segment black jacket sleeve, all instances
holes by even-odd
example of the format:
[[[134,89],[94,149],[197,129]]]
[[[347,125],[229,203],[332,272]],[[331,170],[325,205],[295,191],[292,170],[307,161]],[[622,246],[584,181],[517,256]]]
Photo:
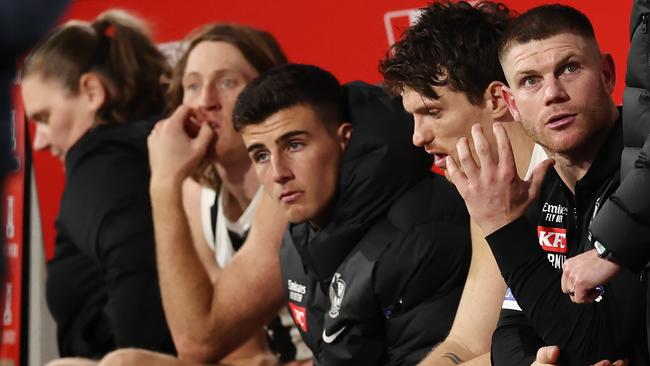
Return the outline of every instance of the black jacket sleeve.
[[[623,180],[620,186],[604,205],[590,227],[593,238],[601,242],[613,255],[620,263],[633,271],[640,271],[650,260],[650,196],[649,192],[650,188],[650,136],[649,134],[634,167]]]
[[[116,347],[138,347],[168,353],[174,353],[173,343],[164,315],[157,274],[152,214],[148,191],[149,173],[146,155],[125,145],[114,143],[97,143],[71,166],[69,203],[74,206],[74,225],[71,230],[76,244],[97,263],[103,276],[107,299],[103,311],[110,323]]]
[[[602,300],[591,304],[579,305],[570,301],[569,297],[561,292],[561,273],[550,266],[537,242],[534,229],[526,218],[522,217],[486,237],[504,278],[533,327],[546,344],[559,346],[562,351],[562,365],[579,365],[592,364],[603,359],[617,359],[631,356],[638,337],[637,327],[643,316],[643,307],[637,305],[645,303],[644,294],[637,276],[628,271],[624,271],[608,286]]]
[[[543,341],[532,327],[525,315],[522,311],[507,309],[502,309],[500,315],[498,323],[492,338],[491,355],[491,361],[493,365],[530,366],[535,359],[537,351],[540,347],[545,346]]]

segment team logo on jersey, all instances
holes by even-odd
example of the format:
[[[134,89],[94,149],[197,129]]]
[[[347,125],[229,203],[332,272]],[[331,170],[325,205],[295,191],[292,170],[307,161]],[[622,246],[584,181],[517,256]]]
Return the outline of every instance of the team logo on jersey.
[[[289,305],[291,312],[292,316],[296,325],[297,325],[301,328],[303,332],[307,332],[307,327],[308,327],[307,323],[306,310],[305,308],[294,304],[290,302],[289,301]]]
[[[332,319],[337,318],[339,314],[340,308],[345,292],[346,285],[344,281],[341,277],[341,273],[335,273],[331,282],[329,292],[329,297],[331,306],[330,308],[329,315]]]
[[[545,252],[562,253],[567,253],[568,251],[566,236],[567,230],[563,228],[547,227],[542,226],[538,226],[537,228],[539,243],[542,248]]]

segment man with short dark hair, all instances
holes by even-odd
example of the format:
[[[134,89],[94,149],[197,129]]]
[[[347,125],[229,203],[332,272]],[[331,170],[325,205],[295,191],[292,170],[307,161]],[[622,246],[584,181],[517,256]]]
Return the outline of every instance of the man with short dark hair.
[[[233,113],[235,126],[241,132],[259,178],[268,194],[281,205],[289,220],[280,255],[283,283],[289,309],[305,341],[313,352],[316,365],[412,365],[420,361],[433,346],[444,338],[450,327],[466,275],[469,259],[468,217],[454,188],[440,176],[431,175],[429,157],[408,143],[410,133],[408,119],[397,100],[391,100],[380,88],[360,83],[349,84],[342,88],[331,74],[314,66],[290,65],[266,72],[249,84],[239,97]]]
[[[457,146],[458,161],[447,158],[448,174],[463,196],[473,219],[483,230],[504,278],[524,313],[503,311],[493,339],[492,358],[494,364],[531,364],[540,345],[558,345],[562,351],[561,365],[586,365],[604,359],[630,358],[633,365],[648,365],[648,357],[641,344],[644,338],[643,319],[644,285],[629,271],[604,288],[600,302],[587,306],[576,305],[560,291],[561,268],[565,259],[592,248],[587,229],[594,213],[617,186],[622,140],[618,111],[611,97],[615,81],[613,61],[610,55],[601,55],[589,20],[574,8],[558,5],[548,5],[532,9],[512,21],[501,42],[500,58],[509,87],[503,87],[504,97],[515,120],[521,122],[530,137],[542,146],[555,163],[544,179],[520,180],[516,173],[509,138],[500,124],[494,126],[498,149],[498,159],[481,151],[473,158],[466,141],[461,140]],[[479,128],[472,131],[477,152],[488,143]]]
[[[390,50],[380,66],[386,84],[394,93],[403,95],[404,108],[414,116],[413,144],[423,147],[427,153],[434,156],[438,167],[446,171],[445,156],[456,156],[456,142],[461,138],[471,139],[470,130],[473,123],[479,123],[489,137],[492,154],[497,155],[492,126],[495,122],[503,122],[513,143],[513,149],[516,155],[518,172],[523,176],[546,157],[543,151],[530,140],[519,123],[514,123],[500,92],[506,81],[498,57],[498,42],[512,15],[509,9],[501,4],[482,2],[475,7],[465,2],[442,2],[431,4],[421,10],[417,21]],[[470,268],[454,323],[445,341],[435,347],[421,365],[490,365],[490,345],[501,307],[512,307],[513,301],[504,297],[505,285],[481,230],[472,222],[472,257]]]

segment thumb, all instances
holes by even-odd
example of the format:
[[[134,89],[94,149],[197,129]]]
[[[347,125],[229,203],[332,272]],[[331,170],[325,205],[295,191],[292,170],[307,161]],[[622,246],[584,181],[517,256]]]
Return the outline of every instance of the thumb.
[[[560,350],[558,346],[546,346],[539,349],[537,353],[537,357],[536,361],[548,364],[556,362],[560,354]]]
[[[194,145],[200,148],[206,148],[209,143],[211,142],[213,137],[214,137],[214,133],[211,127],[207,123],[203,123],[201,126],[197,135],[193,142]]]
[[[538,164],[533,171],[530,178],[528,179],[529,185],[529,199],[532,200],[536,198],[539,194],[540,189],[545,176],[551,166],[552,167],[555,163],[554,159],[547,159],[542,162]]]

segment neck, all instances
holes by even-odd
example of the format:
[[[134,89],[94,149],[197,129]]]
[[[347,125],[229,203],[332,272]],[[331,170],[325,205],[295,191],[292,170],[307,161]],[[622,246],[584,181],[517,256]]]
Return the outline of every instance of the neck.
[[[238,219],[251,202],[258,190],[260,184],[256,175],[254,167],[246,155],[246,158],[236,162],[228,164],[216,163],[216,169],[221,181],[223,189],[223,198],[224,212],[227,218],[234,221]]]
[[[589,136],[586,143],[573,151],[563,152],[552,152],[545,149],[549,157],[555,160],[555,168],[558,174],[567,187],[575,194],[575,188],[578,181],[583,178],[588,171],[615,123],[618,118],[618,110],[614,105],[610,118],[610,122],[607,127],[595,132],[592,136]]]

